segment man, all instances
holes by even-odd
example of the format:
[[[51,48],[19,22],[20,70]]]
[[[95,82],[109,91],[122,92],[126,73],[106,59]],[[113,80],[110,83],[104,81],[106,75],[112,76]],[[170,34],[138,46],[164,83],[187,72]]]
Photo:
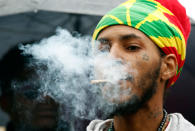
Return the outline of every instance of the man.
[[[50,97],[46,95],[41,94],[39,90],[40,86],[39,81],[40,83],[40,77],[36,71],[46,67],[43,67],[29,65],[33,62],[32,56],[28,55],[23,55],[21,50],[17,46],[12,49],[1,59],[0,64],[0,77],[2,94],[0,97],[0,104],[2,108],[10,117],[10,121],[7,126],[7,131],[53,131],[58,130],[69,131],[69,123],[62,121],[60,121],[59,110],[59,104]],[[37,98],[41,97],[41,99]]]
[[[176,0],[129,0],[110,11],[103,17],[97,26],[93,36],[94,40],[98,40],[100,44],[98,49],[103,51],[107,50],[110,56],[117,59],[120,59],[127,69],[128,73],[132,76],[132,79],[126,79],[124,84],[120,84],[120,90],[125,90],[125,88],[131,88],[131,91],[116,98],[111,98],[107,97],[110,92],[106,87],[102,87],[102,93],[106,101],[115,104],[114,109],[110,115],[113,118],[104,121],[100,120],[95,120],[91,122],[87,128],[87,131],[165,131],[195,131],[195,127],[189,122],[179,113],[168,114],[164,108],[163,110],[163,100],[166,89],[173,85],[179,76],[185,60],[187,40],[190,32],[190,23],[183,6]],[[133,69],[135,72],[129,72],[128,71]]]

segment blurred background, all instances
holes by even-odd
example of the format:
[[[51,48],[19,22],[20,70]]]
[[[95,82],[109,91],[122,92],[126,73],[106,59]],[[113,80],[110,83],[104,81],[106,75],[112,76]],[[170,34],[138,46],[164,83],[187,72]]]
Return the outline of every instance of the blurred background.
[[[6,52],[15,45],[21,43],[27,43],[30,41],[38,41],[44,38],[46,38],[54,34],[57,27],[61,27],[66,29],[70,31],[73,35],[79,33],[83,36],[88,35],[92,35],[94,29],[96,25],[102,16],[105,13],[125,0],[98,0],[94,1],[88,0],[70,0],[72,1],[64,0],[19,0],[21,1],[13,0],[0,0],[0,60]],[[179,112],[183,114],[185,118],[195,124],[195,105],[193,104],[195,99],[195,33],[195,24],[193,11],[193,7],[189,7],[195,3],[190,4],[190,0],[186,3],[181,0],[182,4],[186,7],[191,20],[192,25],[191,34],[188,42],[186,63],[181,74],[181,76],[174,86],[170,90],[169,96],[167,97],[166,104],[166,108],[169,113],[174,112]],[[9,119],[8,115],[0,109],[0,126],[5,126]]]

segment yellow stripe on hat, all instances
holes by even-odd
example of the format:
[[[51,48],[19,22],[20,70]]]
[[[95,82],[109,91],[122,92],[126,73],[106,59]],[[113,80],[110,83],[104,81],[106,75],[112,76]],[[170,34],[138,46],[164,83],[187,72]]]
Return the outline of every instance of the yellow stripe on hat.
[[[181,55],[181,59],[184,60],[186,55],[186,44],[183,34],[179,28],[168,20],[168,18],[162,13],[166,13],[172,15],[173,15],[172,12],[171,12],[159,3],[153,0],[149,0],[147,1],[151,1],[157,4],[157,10],[156,10],[148,15],[148,17],[147,17],[142,21],[138,23],[135,27],[135,28],[139,29],[139,27],[147,21],[150,22],[161,19],[163,21],[169,25],[170,26],[176,29],[176,30],[179,34],[181,38],[181,39],[177,37],[170,37],[172,38],[162,37],[157,38],[152,36],[151,37],[150,35],[151,39],[155,40],[155,41],[157,45],[158,43],[161,48],[164,47],[174,47],[179,51],[177,52]],[[165,43],[163,41],[163,44],[158,40],[164,41],[168,42],[168,43]],[[171,46],[168,44],[169,43],[172,43],[171,44]],[[159,44],[160,42],[161,44]]]
[[[181,58],[183,61],[185,59],[186,53],[186,42],[183,34],[179,28],[170,22],[169,21],[168,19],[166,22],[169,26],[176,28],[175,29],[179,34],[181,38],[180,40],[178,37],[175,37],[177,42],[179,42],[177,45],[182,49],[177,48],[179,53],[179,55],[180,53],[182,57]]]
[[[168,22],[166,21],[170,22],[169,21],[165,15],[164,17],[164,13],[169,13],[167,14],[173,15],[171,12],[161,5],[160,4],[160,3],[153,2],[157,4],[157,10],[156,10],[148,15],[144,20],[138,23],[138,24],[134,27],[138,29],[141,25],[148,21],[149,22],[150,22],[161,19],[163,21]],[[153,0],[148,0],[151,1]]]
[[[118,18],[116,16],[110,15],[106,15],[101,19],[106,19],[104,18],[108,17],[115,20],[117,22],[119,23],[117,24],[124,24],[123,21],[122,21]],[[107,27],[108,26],[110,25],[105,25],[95,30],[93,36],[94,41],[96,38],[95,38],[101,30]]]
[[[134,27],[138,29],[141,25],[148,21],[151,22],[157,20],[159,20],[159,17],[155,15],[159,15],[159,11],[157,10],[155,11],[154,12],[149,14],[144,20],[138,23],[138,24]]]
[[[180,44],[181,44],[183,49],[186,50],[186,42],[183,34],[179,28],[170,22],[167,22],[168,25],[174,27],[176,30],[180,35],[181,39],[180,38],[181,42]],[[186,55],[186,54],[185,53],[185,55]]]
[[[113,15],[106,15],[106,16],[111,18],[118,22],[118,24],[124,24],[123,21],[120,20],[120,19]]]
[[[99,34],[101,30],[109,26],[110,25],[107,25],[103,26],[95,30],[93,34],[93,40],[95,40],[98,34],[98,32]]]
[[[120,5],[120,6],[124,6],[128,8],[129,8],[137,1],[135,0],[129,0],[125,2]]]
[[[186,49],[186,45],[185,39],[183,34],[179,28],[174,24],[169,21],[167,17],[166,19],[166,16],[163,17],[165,18],[161,20],[163,20],[170,26],[175,28],[176,30],[180,35],[182,39],[183,47],[185,47],[184,49]],[[171,15],[175,15],[173,13],[159,3],[157,1],[158,5],[158,9],[163,12]],[[155,3],[157,2],[155,1],[154,1]]]
[[[157,7],[161,12],[166,13],[172,15],[173,15],[173,13],[163,6],[158,2],[154,0],[148,0],[146,1],[150,1],[158,5],[157,6]]]
[[[130,9],[132,6],[136,1],[137,0],[130,0],[132,1],[128,1],[120,5],[127,7],[126,8],[126,17],[127,23],[130,27],[131,25],[130,13]]]
[[[169,47],[175,47],[178,52],[178,54],[182,55],[181,56],[181,60],[184,60],[186,55],[185,44],[182,44],[182,40],[178,37],[173,37],[169,38],[165,37],[159,37],[157,38],[153,36],[149,36],[160,48]]]

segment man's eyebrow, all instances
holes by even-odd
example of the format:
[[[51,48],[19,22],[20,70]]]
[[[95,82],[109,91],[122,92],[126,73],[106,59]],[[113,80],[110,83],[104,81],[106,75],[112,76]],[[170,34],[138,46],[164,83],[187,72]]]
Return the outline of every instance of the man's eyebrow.
[[[109,42],[109,39],[105,38],[100,38],[98,39],[97,40],[97,41],[102,42]]]
[[[137,39],[141,39],[141,37],[134,34],[128,34],[126,35],[120,36],[120,40],[127,40],[135,38]]]

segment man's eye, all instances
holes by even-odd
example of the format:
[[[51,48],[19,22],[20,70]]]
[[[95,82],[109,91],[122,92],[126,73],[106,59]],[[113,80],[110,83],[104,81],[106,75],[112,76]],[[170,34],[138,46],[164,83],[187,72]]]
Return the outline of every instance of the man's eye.
[[[99,51],[104,52],[109,52],[110,48],[111,47],[107,44],[108,45],[102,45],[99,47]]]
[[[140,49],[140,47],[132,45],[132,46],[127,47],[127,50],[132,51],[138,51],[136,50]]]

